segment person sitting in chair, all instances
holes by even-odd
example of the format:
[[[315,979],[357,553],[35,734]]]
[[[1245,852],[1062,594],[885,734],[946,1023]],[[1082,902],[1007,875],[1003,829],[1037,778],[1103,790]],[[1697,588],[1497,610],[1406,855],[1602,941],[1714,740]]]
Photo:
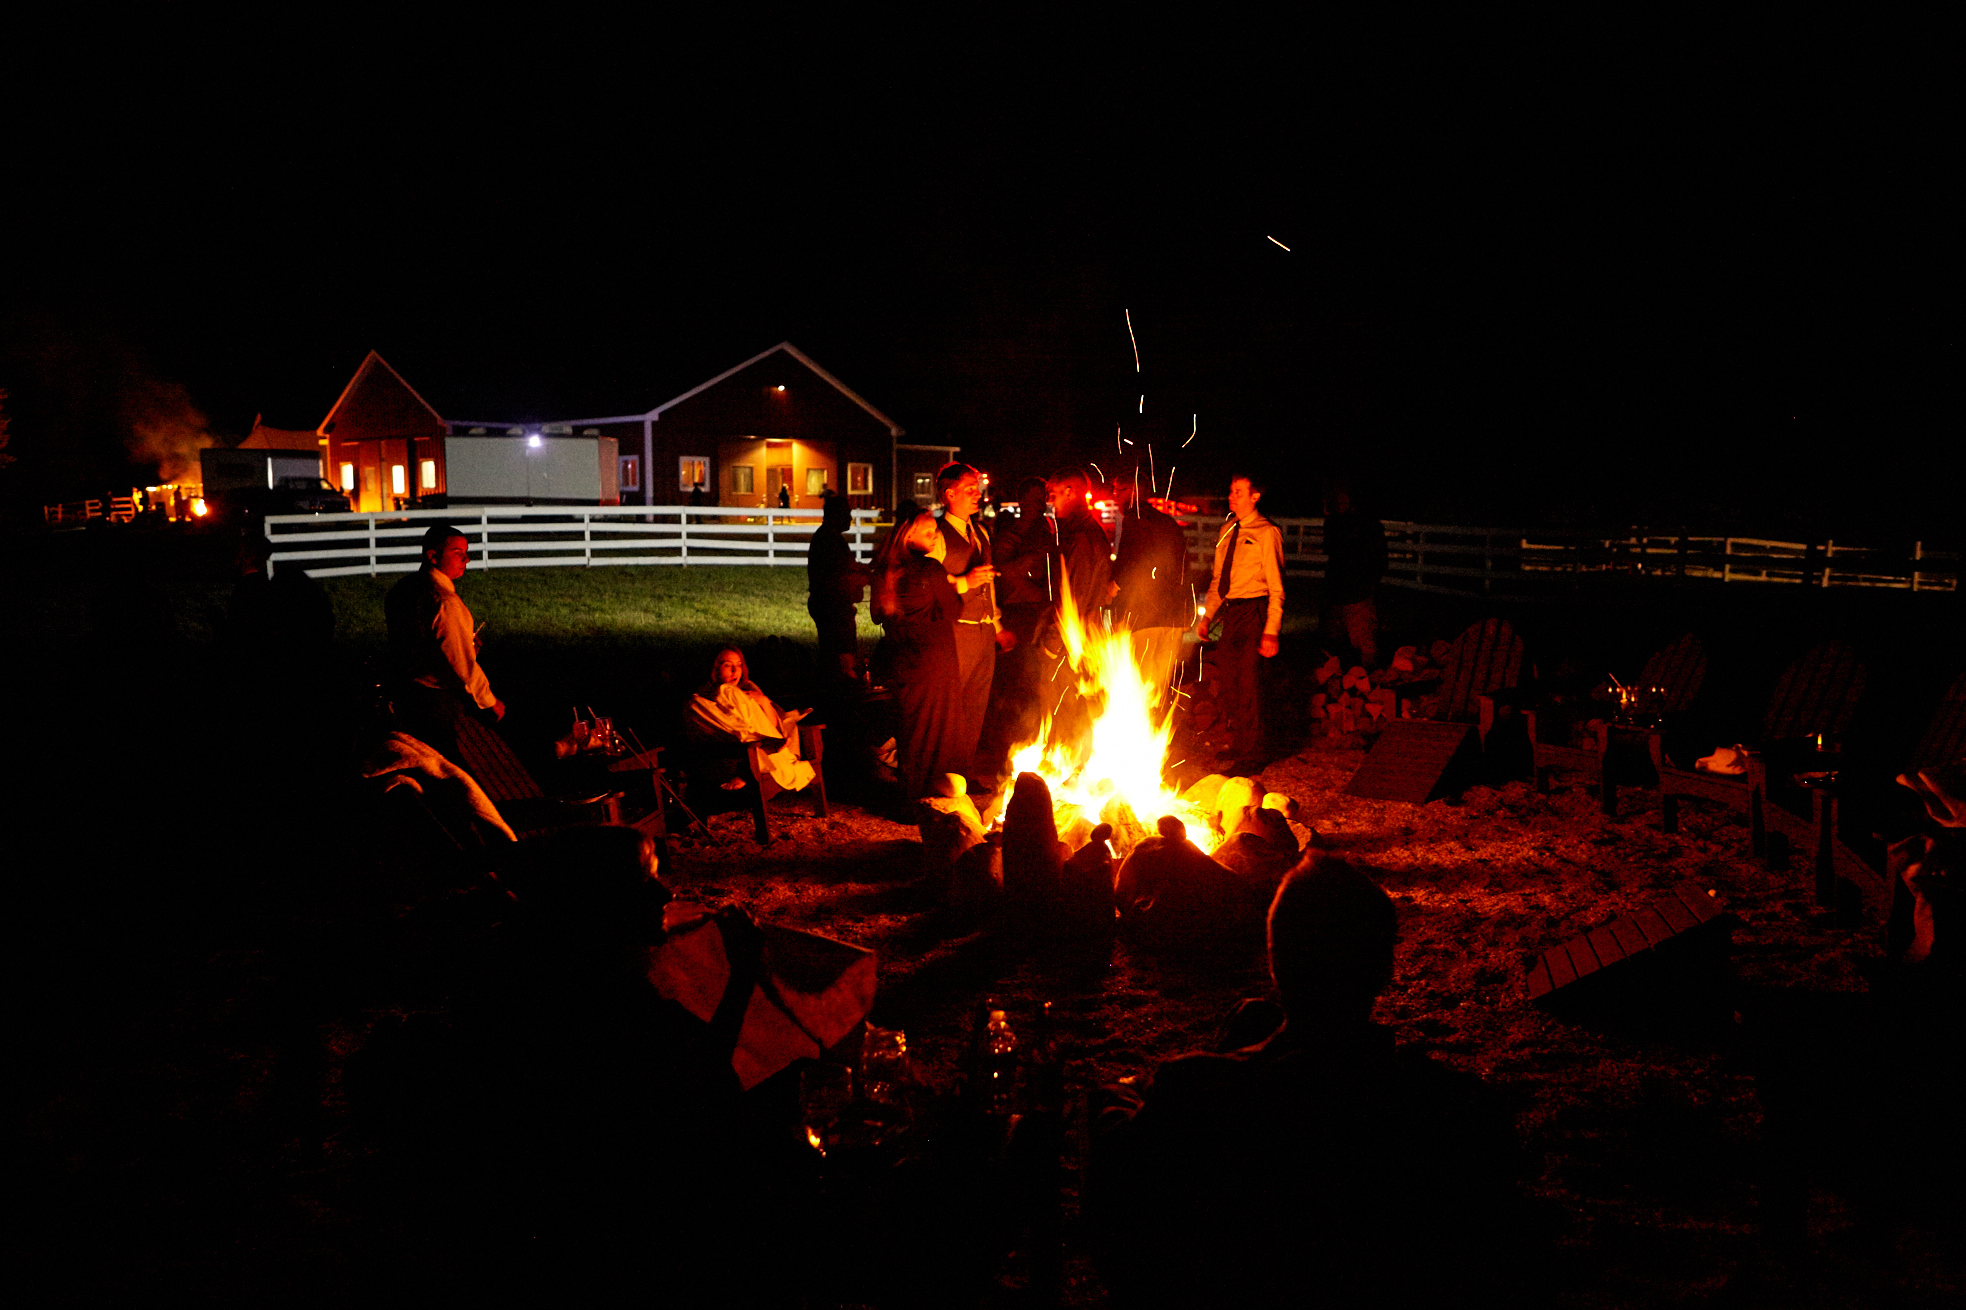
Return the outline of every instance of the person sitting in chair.
[[[808,710],[783,711],[751,680],[743,653],[734,647],[717,651],[710,680],[696,691],[688,705],[687,725],[690,731],[703,738],[720,738],[746,744],[752,769],[766,801],[779,792],[803,790],[817,775],[814,765],[800,757],[799,723],[812,712]],[[741,790],[743,779],[735,777],[723,784],[726,790]]]

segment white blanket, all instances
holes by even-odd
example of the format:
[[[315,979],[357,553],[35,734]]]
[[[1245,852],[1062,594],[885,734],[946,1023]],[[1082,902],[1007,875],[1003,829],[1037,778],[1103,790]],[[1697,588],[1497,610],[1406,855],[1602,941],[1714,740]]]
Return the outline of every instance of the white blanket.
[[[796,791],[805,788],[816,775],[815,766],[799,757],[799,733],[796,721],[787,724],[784,712],[749,681],[736,684],[707,685],[692,696],[689,706],[691,726],[706,735],[727,737],[748,745],[751,765],[758,779],[764,799],[769,800],[781,790]],[[768,752],[758,744],[763,738],[783,738],[784,746]]]
[[[418,773],[430,778],[458,783],[463,787],[467,802],[474,815],[505,835],[507,839],[517,841],[516,835],[475,779],[466,771],[420,740],[402,732],[393,732],[363,765],[362,777],[370,778],[399,773],[404,775],[400,781],[392,778],[389,786],[410,785],[423,789],[409,774]]]

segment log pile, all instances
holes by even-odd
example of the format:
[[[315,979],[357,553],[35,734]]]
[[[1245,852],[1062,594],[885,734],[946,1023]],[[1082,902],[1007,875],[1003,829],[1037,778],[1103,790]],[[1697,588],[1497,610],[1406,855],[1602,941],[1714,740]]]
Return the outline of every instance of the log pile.
[[[1330,736],[1361,732],[1374,735],[1389,719],[1402,716],[1402,701],[1421,701],[1438,690],[1442,663],[1452,645],[1446,641],[1436,641],[1426,647],[1410,645],[1397,648],[1387,668],[1369,672],[1361,666],[1346,667],[1333,655],[1313,675],[1320,689],[1311,696],[1311,720]],[[1425,717],[1418,708],[1411,715]]]

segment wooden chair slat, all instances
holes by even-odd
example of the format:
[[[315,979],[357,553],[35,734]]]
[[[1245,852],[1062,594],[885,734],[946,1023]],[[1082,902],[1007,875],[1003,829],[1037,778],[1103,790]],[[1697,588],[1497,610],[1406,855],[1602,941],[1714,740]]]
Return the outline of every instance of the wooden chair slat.
[[[1697,637],[1689,632],[1654,654],[1647,662],[1640,676],[1639,686],[1643,688],[1658,687],[1665,689],[1662,709],[1671,713],[1682,713],[1690,708],[1697,696],[1707,670],[1707,660],[1703,645]]]
[[[458,763],[477,781],[494,804],[543,798],[545,794],[501,736],[472,717],[461,717],[458,724],[457,738],[460,757]]]
[[[1522,644],[1507,621],[1494,617],[1471,626],[1457,638],[1447,657],[1440,718],[1463,722],[1473,717],[1480,697],[1518,684],[1522,660]]]
[[[1764,719],[1764,741],[1811,735],[1818,732],[1836,734],[1846,730],[1865,683],[1865,672],[1852,649],[1840,643],[1826,643],[1806,653],[1787,668],[1777,684]]]
[[[1914,771],[1941,769],[1966,763],[1966,671],[1953,680],[1913,755],[1911,766]]]

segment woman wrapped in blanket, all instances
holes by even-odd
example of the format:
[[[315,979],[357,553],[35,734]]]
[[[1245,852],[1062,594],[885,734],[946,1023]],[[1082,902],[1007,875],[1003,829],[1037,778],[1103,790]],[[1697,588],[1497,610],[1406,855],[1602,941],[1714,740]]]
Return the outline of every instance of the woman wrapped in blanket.
[[[815,766],[801,758],[798,725],[812,710],[784,711],[751,680],[743,653],[735,648],[724,648],[715,654],[711,679],[693,694],[687,708],[688,729],[704,737],[729,739],[745,744],[765,800],[782,791],[800,791],[815,778]],[[724,788],[734,790],[743,786],[741,778],[725,782]]]

